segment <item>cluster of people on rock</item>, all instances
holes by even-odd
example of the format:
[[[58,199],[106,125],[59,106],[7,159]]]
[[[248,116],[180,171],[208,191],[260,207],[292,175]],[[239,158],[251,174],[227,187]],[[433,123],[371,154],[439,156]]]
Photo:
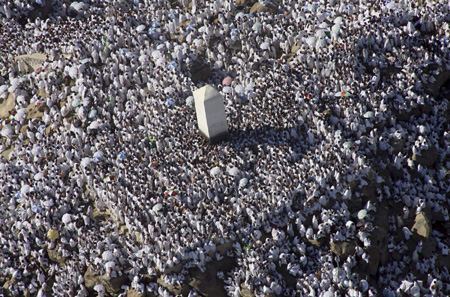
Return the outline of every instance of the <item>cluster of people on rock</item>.
[[[258,12],[236,4],[234,0],[137,1],[87,1],[83,5],[58,1],[47,19],[22,19],[45,1],[5,1],[0,8],[0,99],[0,105],[12,93],[16,106],[2,119],[0,149],[4,153],[0,160],[0,279],[15,279],[6,288],[14,297],[28,293],[39,296],[89,296],[85,281],[86,271],[129,280],[120,290],[171,296],[169,289],[154,281],[144,281],[146,276],[159,277],[172,286],[185,283],[193,268],[205,272],[209,262],[235,258],[236,264],[230,271],[216,273],[229,296],[239,296],[244,287],[257,296],[348,296],[445,295],[450,293],[450,274],[441,261],[449,258],[449,231],[436,225],[448,226],[450,150],[448,85],[435,94],[429,90],[441,74],[450,70],[449,27],[449,4],[442,1],[260,1]],[[216,145],[209,145],[197,130],[195,109],[187,99],[195,89],[209,82],[223,94],[231,139]],[[43,65],[31,73],[18,68],[14,56],[43,52],[47,57]],[[432,211],[434,224],[427,239],[414,236],[414,217]],[[211,77],[199,80],[189,67],[197,62],[210,67]],[[344,242],[354,246],[347,255],[329,246]],[[92,289],[101,297],[109,290],[100,283]],[[384,247],[373,236],[383,232]],[[385,207],[391,208],[383,218],[380,214]],[[32,107],[39,110],[38,116],[31,116]],[[192,287],[188,296],[200,295]],[[381,260],[384,248],[390,255]],[[232,83],[221,82],[228,75]],[[434,160],[430,165],[420,157]]]

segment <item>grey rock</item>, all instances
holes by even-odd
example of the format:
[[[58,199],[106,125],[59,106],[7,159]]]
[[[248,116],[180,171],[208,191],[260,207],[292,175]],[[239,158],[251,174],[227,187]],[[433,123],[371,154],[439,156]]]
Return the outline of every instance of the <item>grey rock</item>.
[[[351,255],[353,255],[355,251],[356,243],[352,241],[347,241],[337,242],[332,241],[330,244],[331,251],[336,255],[340,257],[346,258]]]
[[[264,5],[263,5],[259,2],[257,2],[251,7],[250,12],[251,13],[258,13],[267,12],[276,13],[278,10],[278,6],[272,2],[268,2],[268,4]]]
[[[420,155],[415,154],[412,156],[412,160],[416,163],[421,165],[430,167],[434,165],[438,158],[438,151],[436,147],[435,146],[431,146],[431,147],[427,149],[420,152]]]
[[[106,292],[112,295],[116,295],[121,289],[121,285],[128,285],[132,282],[124,275],[115,278],[111,278],[106,275],[101,275],[93,271],[90,265],[84,275],[84,283],[87,289],[93,289],[96,284],[102,284],[105,288]]]
[[[432,83],[428,83],[424,84],[424,88],[427,93],[434,97],[438,95],[439,93],[440,88],[450,79],[450,70],[446,70],[441,68],[439,74],[433,76],[434,80]]]
[[[432,226],[430,220],[426,214],[422,212],[415,217],[415,222],[412,228],[412,231],[423,237],[427,239],[429,239],[432,231]]]
[[[211,71],[209,65],[200,59],[196,59],[191,65],[188,65],[188,71],[190,72],[192,81],[195,82],[207,80],[211,75]]]

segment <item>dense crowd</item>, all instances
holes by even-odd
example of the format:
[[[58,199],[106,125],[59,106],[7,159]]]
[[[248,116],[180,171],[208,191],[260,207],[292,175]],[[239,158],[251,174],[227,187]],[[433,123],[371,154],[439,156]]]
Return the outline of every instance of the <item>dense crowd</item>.
[[[0,101],[13,94],[16,106],[2,121],[0,151],[13,150],[0,159],[0,269],[2,282],[13,279],[4,290],[13,295],[62,296],[88,296],[84,276],[87,269],[113,278],[125,275],[130,282],[119,291],[124,294],[129,290],[171,296],[168,289],[155,281],[144,283],[144,275],[163,276],[165,282],[173,285],[185,283],[192,269],[206,270],[209,262],[229,258],[237,260],[232,270],[217,274],[229,296],[239,296],[244,287],[256,296],[403,296],[441,296],[450,294],[448,258],[450,243],[448,229],[450,146],[448,83],[435,93],[429,90],[441,73],[450,71],[450,4],[445,1],[260,1],[256,13],[232,0],[200,1],[90,1],[82,2],[53,1],[53,12],[46,18],[27,19],[26,15],[46,1],[0,1]],[[231,139],[216,145],[209,145],[198,131],[191,93],[208,82],[223,94]],[[48,55],[44,65],[29,74],[15,56],[40,52]],[[210,77],[198,80],[188,68],[196,62],[210,66]],[[429,235],[425,236],[412,227],[421,213],[428,218]],[[350,253],[338,253],[334,247],[345,242],[352,247]],[[100,283],[92,289],[100,296],[110,293]],[[49,260],[50,251],[57,251],[64,264]],[[31,104],[43,112],[38,118],[29,116]],[[231,248],[222,253],[218,249],[231,242]],[[190,287],[189,296],[201,294]],[[383,234],[380,244],[374,234]],[[231,83],[221,81],[231,76]]]

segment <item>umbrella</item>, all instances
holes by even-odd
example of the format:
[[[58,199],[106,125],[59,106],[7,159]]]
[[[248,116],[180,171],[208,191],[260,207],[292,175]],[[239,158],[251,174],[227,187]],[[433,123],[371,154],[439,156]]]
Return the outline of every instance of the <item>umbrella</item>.
[[[166,61],[165,57],[163,56],[159,58],[155,61],[156,66],[158,66],[159,67],[164,65]]]
[[[40,172],[36,174],[35,173],[34,178],[37,182],[38,181],[42,179],[43,179],[44,175],[44,174]]]
[[[86,157],[82,159],[81,162],[80,162],[83,167],[88,167],[90,165],[91,159],[88,157]]]
[[[67,213],[63,215],[61,220],[62,220],[63,223],[66,224],[66,225],[70,223],[72,219],[70,214]]]
[[[315,37],[311,36],[313,37],[310,37],[306,39],[306,43],[311,47],[314,47],[315,45],[316,40]]]
[[[93,109],[89,112],[88,116],[90,119],[94,118],[97,114],[97,110]]]
[[[113,261],[115,257],[114,256],[112,252],[108,250],[102,253],[102,260],[106,262],[111,261]]]
[[[107,270],[111,270],[115,268],[115,263],[114,261],[110,261],[105,264],[105,269]]]
[[[320,29],[316,31],[316,35],[318,38],[322,38],[325,37],[325,31],[322,29]]]
[[[219,175],[221,173],[221,169],[218,167],[214,167],[210,170],[210,174],[213,176]]]
[[[190,24],[186,26],[186,29],[188,32],[196,30],[195,29],[195,25],[191,24]]]
[[[345,149],[349,149],[353,146],[353,142],[349,141],[348,141],[343,144],[343,145]]]
[[[47,238],[51,240],[54,240],[58,238],[58,231],[54,229],[50,229],[47,233]]]
[[[230,76],[228,76],[224,78],[222,82],[222,85],[227,86],[231,85],[232,79]]]
[[[97,163],[101,161],[101,157],[97,156],[99,157],[94,157],[93,160],[94,163]]]
[[[235,89],[236,93],[240,94],[240,95],[244,93],[245,89],[244,88],[241,84],[239,84],[235,86]]]
[[[77,107],[79,106],[81,102],[79,98],[78,100],[77,98],[71,101],[73,102],[71,103],[72,107]]]
[[[168,69],[171,70],[175,69],[177,67],[177,63],[174,61],[170,61],[168,65]]]
[[[334,23],[337,24],[342,24],[343,20],[344,19],[340,16],[339,16],[335,18]]]
[[[261,49],[263,50],[267,50],[270,46],[271,45],[267,42],[263,42],[260,46]]]
[[[151,27],[152,28],[158,28],[160,26],[159,22],[152,22]]]
[[[246,178],[242,178],[239,182],[239,188],[241,188],[245,187],[248,183],[248,179]]]
[[[45,201],[44,200],[43,205],[44,207],[49,208],[53,206],[54,204],[53,200],[50,199]]]
[[[156,60],[162,57],[163,57],[163,56],[162,52],[158,50],[154,50],[153,52],[152,50],[151,56],[152,54],[152,58]]]
[[[117,157],[119,160],[123,160],[127,158],[127,154],[126,154],[122,152],[120,152],[117,156]]]
[[[236,35],[237,37],[239,33],[238,29],[235,28],[230,31],[230,36],[236,37]]]
[[[337,34],[339,33],[341,27],[340,23],[338,23],[334,25],[333,24],[331,32],[336,35]]]
[[[367,119],[375,118],[374,117],[374,113],[373,111],[369,111],[365,113],[364,113],[363,117]]]
[[[194,97],[192,96],[190,96],[186,98],[186,105],[191,106],[194,104]]]
[[[325,47],[327,43],[325,39],[320,38],[318,41],[317,39],[316,48],[319,47]]]
[[[90,130],[97,130],[99,125],[98,121],[93,121],[88,127],[87,129]]]
[[[140,33],[144,32],[146,28],[145,25],[139,25],[136,29],[137,32]]]
[[[260,31],[262,27],[262,24],[259,22],[255,22],[252,27],[252,29],[256,31]]]
[[[26,184],[21,187],[21,191],[16,193],[16,195],[19,195],[20,196],[20,194],[29,194],[27,193],[31,192],[31,186],[27,184]],[[15,197],[18,198],[19,198],[19,197]]]
[[[165,102],[166,106],[171,106],[175,105],[175,100],[171,98],[167,99]]]
[[[150,58],[149,57],[148,55],[141,55],[139,58],[140,63],[144,64],[144,63],[148,62]]]
[[[36,213],[41,213],[42,211],[42,207],[39,205],[33,205],[32,207],[32,211]]]
[[[245,15],[243,12],[240,12],[236,14],[235,19],[243,18]]]
[[[359,220],[363,220],[367,215],[367,210],[363,209],[359,211],[357,215],[357,216]]]
[[[158,203],[156,204],[152,207],[152,209],[155,213],[156,212],[160,211],[163,207],[164,206],[160,203]]]
[[[240,170],[236,167],[232,167],[229,171],[229,174],[233,176],[236,176],[240,174]]]
[[[223,92],[229,94],[227,93],[231,93],[232,90],[230,86],[227,86],[222,89]]]
[[[98,284],[94,286],[94,290],[98,292],[103,292],[105,291],[105,287],[101,284]]]

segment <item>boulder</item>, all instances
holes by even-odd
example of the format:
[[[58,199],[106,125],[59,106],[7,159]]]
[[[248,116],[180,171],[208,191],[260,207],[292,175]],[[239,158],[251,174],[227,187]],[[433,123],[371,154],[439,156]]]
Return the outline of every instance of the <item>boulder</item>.
[[[56,249],[47,249],[47,253],[50,260],[57,263],[62,266],[65,262],[65,259],[60,252]]]
[[[75,17],[80,16],[80,17],[84,16],[86,10],[87,11],[89,7],[89,4],[82,2],[72,2],[68,8],[67,10],[67,14],[72,17]]]
[[[429,239],[432,231],[432,226],[430,220],[426,214],[422,212],[415,216],[415,222],[412,228],[412,231],[423,237],[427,239]]]
[[[252,291],[250,291],[246,285],[244,284],[246,283],[241,283],[240,288],[241,286],[241,290],[240,292],[242,297],[253,297],[255,296]]]
[[[25,73],[30,73],[35,71],[40,67],[42,67],[47,57],[45,54],[39,53],[35,53],[33,54],[19,55],[14,58],[15,62],[15,67],[17,71],[21,71]]]
[[[278,6],[272,2],[268,2],[264,5],[260,3],[262,2],[256,2],[250,9],[250,13],[260,13],[267,12],[276,13],[278,10]]]
[[[92,290],[96,284],[102,284],[105,288],[106,292],[112,295],[116,295],[121,289],[121,285],[130,285],[130,280],[124,275],[115,278],[111,278],[106,275],[101,275],[91,270],[93,269],[89,266],[84,276],[84,281],[86,288]]]
[[[436,97],[439,93],[440,88],[448,81],[450,80],[450,70],[442,69],[441,67],[439,74],[432,76],[434,78],[433,81],[428,83],[424,84],[424,88],[426,92],[430,95],[434,97]]]
[[[331,251],[337,256],[344,258],[346,258],[351,255],[353,255],[355,251],[356,243],[352,241],[341,241],[339,242],[331,241],[330,244]]]
[[[196,59],[192,64],[187,66],[189,73],[190,71],[192,81],[195,82],[207,80],[211,75],[211,71],[209,65],[206,63],[201,59]]]
[[[178,286],[176,286],[169,284],[164,281],[164,275],[162,275],[157,279],[157,283],[162,286],[166,288],[168,291],[174,295],[179,296],[179,295],[186,296],[188,295],[190,290],[188,285],[184,283]]]
[[[225,285],[223,281],[217,277],[217,271],[223,271],[226,275],[235,265],[235,258],[225,257],[219,261],[212,261],[206,264],[206,271],[202,272],[197,268],[190,270],[190,274],[191,278],[188,284],[195,289],[204,296],[224,297],[228,295],[224,288]]]
[[[378,270],[379,264],[384,265],[388,262],[389,258],[389,254],[387,245],[388,243],[388,235],[386,231],[382,228],[376,227],[371,233],[369,237],[371,243],[369,247],[364,250],[369,256],[369,262],[364,268],[367,274],[372,275],[376,275]]]
[[[438,158],[438,151],[436,147],[432,146],[427,149],[420,152],[420,155],[415,154],[412,156],[412,160],[416,163],[425,166],[430,167],[434,165]]]
[[[389,143],[393,149],[393,153],[396,154],[402,151],[405,145],[406,141],[406,136],[403,136],[399,138],[391,138],[389,141]]]

